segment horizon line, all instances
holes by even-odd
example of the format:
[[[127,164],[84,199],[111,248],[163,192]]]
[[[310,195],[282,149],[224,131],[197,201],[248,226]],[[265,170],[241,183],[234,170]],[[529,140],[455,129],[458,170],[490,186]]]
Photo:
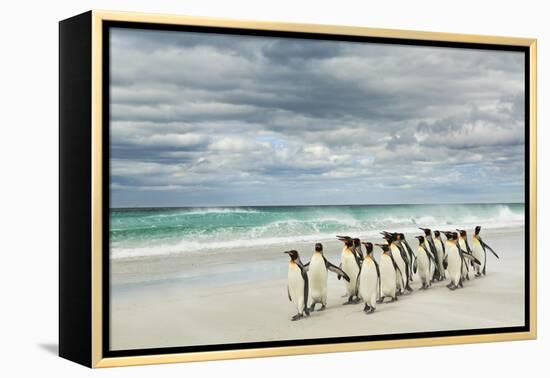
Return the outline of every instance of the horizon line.
[[[343,206],[413,206],[418,205],[422,206],[431,205],[499,205],[497,204],[514,205],[521,204],[525,205],[525,201],[521,202],[452,202],[430,203],[382,203],[376,204],[372,203],[338,204],[309,204],[287,205],[201,205],[185,206],[181,205],[169,206],[135,206],[109,207],[110,210],[133,209],[170,209],[193,208],[232,208],[255,207],[320,207]]]

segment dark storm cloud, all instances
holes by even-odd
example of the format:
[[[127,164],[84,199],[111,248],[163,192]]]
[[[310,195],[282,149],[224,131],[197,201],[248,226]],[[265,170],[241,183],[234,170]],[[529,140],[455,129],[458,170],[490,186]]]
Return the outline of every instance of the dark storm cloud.
[[[523,201],[524,83],[522,53],[440,48],[210,34],[114,29],[111,34],[111,145],[113,205],[173,205],[317,203],[344,203],[479,201]]]

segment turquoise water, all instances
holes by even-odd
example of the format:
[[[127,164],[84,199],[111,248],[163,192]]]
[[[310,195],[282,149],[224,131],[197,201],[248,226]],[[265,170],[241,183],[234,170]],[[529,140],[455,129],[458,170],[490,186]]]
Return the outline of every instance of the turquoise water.
[[[447,204],[443,205],[367,205],[345,206],[292,206],[268,207],[167,208],[111,209],[110,235],[112,258],[159,255],[174,253],[199,252],[209,249],[224,249],[241,247],[257,247],[280,244],[291,245],[296,242],[311,242],[333,239],[336,234],[349,234],[364,237],[376,234],[381,230],[399,230],[403,232],[416,232],[419,226],[438,228],[461,227],[472,228],[479,224],[486,228],[514,227],[524,225],[524,204]]]

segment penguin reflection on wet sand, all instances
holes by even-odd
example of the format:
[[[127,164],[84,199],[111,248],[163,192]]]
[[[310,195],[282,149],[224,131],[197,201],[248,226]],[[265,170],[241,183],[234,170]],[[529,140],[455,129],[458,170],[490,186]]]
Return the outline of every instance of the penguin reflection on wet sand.
[[[288,270],[288,285],[287,290],[289,299],[297,308],[297,314],[292,317],[292,322],[305,316],[303,315],[309,316],[309,311],[307,305],[309,285],[307,271],[300,259],[298,252],[295,250],[292,250],[283,252],[289,255],[290,259]]]
[[[348,236],[337,236],[338,239],[344,243],[341,256],[341,264],[340,268],[346,273],[349,278],[345,283],[348,299],[348,301],[343,305],[359,303],[357,280],[360,270],[361,264],[360,257],[356,253],[353,244],[353,240]]]
[[[323,247],[321,243],[315,243],[315,250],[311,259],[305,266],[309,280],[309,289],[312,303],[308,311],[314,312],[316,303],[321,303],[321,307],[319,311],[325,310],[327,303],[327,288],[328,270],[342,277],[348,282],[351,281],[349,277],[343,270],[329,262],[323,254]]]
[[[479,234],[481,230],[481,226],[477,225],[474,232],[472,236],[472,248],[473,256],[482,263],[480,264],[474,264],[475,269],[476,273],[475,276],[478,277],[482,275],[480,274],[486,275],[486,271],[487,249],[498,259],[500,259],[498,255],[489,245],[484,242]]]

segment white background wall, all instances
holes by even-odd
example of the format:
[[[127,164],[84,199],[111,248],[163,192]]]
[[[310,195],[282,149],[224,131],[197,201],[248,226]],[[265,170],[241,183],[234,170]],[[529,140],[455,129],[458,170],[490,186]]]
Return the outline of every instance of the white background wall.
[[[220,1],[208,0],[106,1],[34,2],[21,0],[4,2],[2,11],[0,57],[0,89],[3,99],[0,112],[0,188],[0,374],[5,377],[42,375],[78,377],[96,374],[103,377],[120,376],[144,377],[153,376],[211,376],[256,375],[277,377],[330,375],[399,374],[404,377],[433,376],[436,371],[448,377],[464,377],[471,374],[488,376],[521,376],[547,369],[550,346],[544,299],[549,283],[546,272],[549,262],[546,253],[549,244],[543,238],[550,225],[543,209],[548,210],[548,170],[544,171],[545,161],[549,158],[547,121],[550,91],[548,79],[550,60],[548,13],[543,1],[426,1],[350,1],[310,2],[294,0],[247,1],[243,0]],[[539,340],[535,341],[333,354],[113,369],[93,372],[55,356],[57,345],[58,149],[58,74],[58,21],[93,8],[99,9],[137,11],[307,23],[319,23],[465,33],[535,37],[539,39],[539,135],[539,250]]]

